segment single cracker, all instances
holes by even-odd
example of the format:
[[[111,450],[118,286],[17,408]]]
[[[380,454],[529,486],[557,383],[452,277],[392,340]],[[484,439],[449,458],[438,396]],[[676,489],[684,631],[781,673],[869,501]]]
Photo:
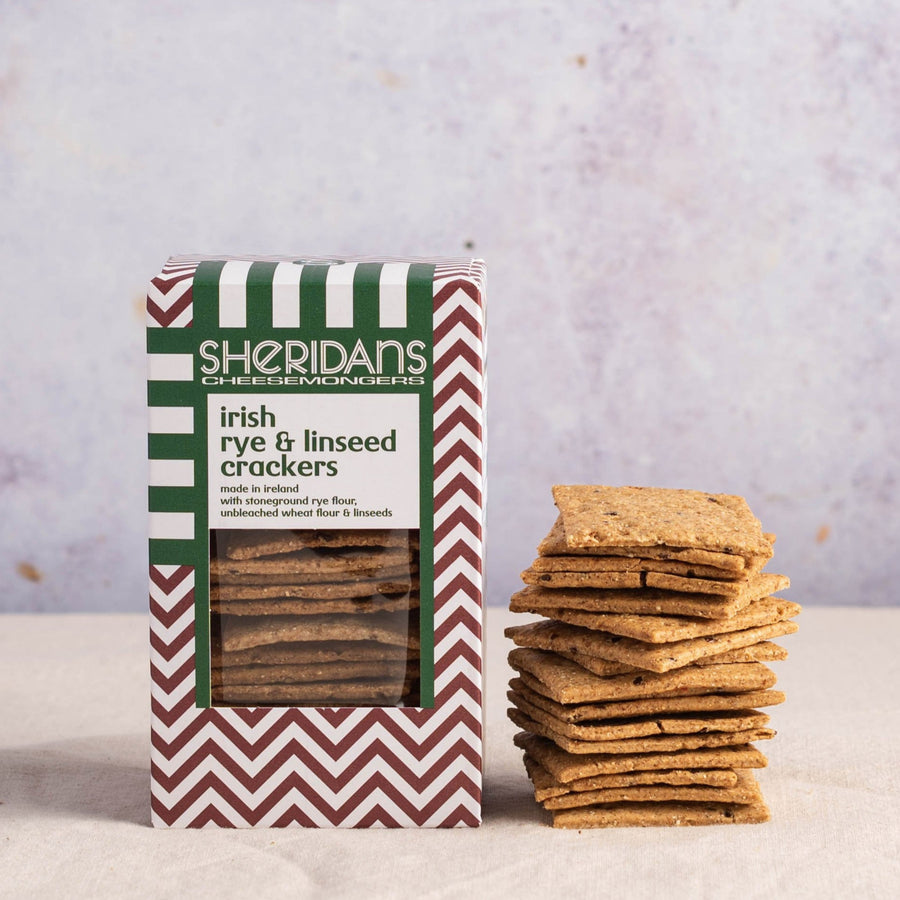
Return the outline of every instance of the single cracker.
[[[786,589],[791,585],[788,576],[773,573],[758,573],[751,575],[745,580],[732,580],[728,581],[685,577],[679,575],[653,572],[648,572],[644,577],[645,587],[674,591],[741,598],[749,594],[754,597],[760,596],[760,592],[769,594]]]
[[[553,741],[528,732],[519,732],[514,737],[514,743],[535,759],[560,784],[583,784],[583,780],[601,775],[640,771],[656,771],[678,769],[721,769],[762,768],[767,766],[767,759],[759,750],[751,745],[662,752],[654,752],[631,754],[571,754],[558,747]]]
[[[704,658],[698,658],[692,661],[691,665],[701,666],[731,663],[780,661],[787,657],[787,651],[778,645],[767,641],[760,642],[720,653]],[[638,667],[615,663],[600,658],[562,650],[555,650],[559,655],[576,663],[589,671],[600,675],[636,673],[644,671]]]
[[[788,576],[771,573],[757,573],[744,579],[727,581],[685,577],[651,572],[645,573],[593,573],[559,572],[536,573],[526,569],[521,575],[523,581],[527,584],[553,589],[616,588],[631,588],[642,587],[685,594],[730,598],[748,603],[758,598],[788,588],[790,584]]]
[[[558,719],[573,723],[676,713],[693,713],[740,709],[750,709],[781,704],[785,699],[785,694],[779,691],[763,690],[729,693],[694,694],[686,696],[670,696],[601,703],[588,703],[573,705],[563,705],[547,697],[542,691],[547,689],[537,680],[523,672],[520,677],[511,679],[509,683],[510,688],[526,697],[531,703],[540,707]]]
[[[569,556],[574,555],[587,557],[604,556],[623,556],[647,559],[673,560],[691,564],[704,565],[744,575],[749,566],[743,556],[695,548],[681,548],[661,546],[630,546],[626,545],[604,546],[594,546],[586,548],[571,548],[567,545],[562,516],[559,516],[547,536],[542,540],[537,549],[540,556]],[[770,553],[764,557],[753,558],[752,562],[760,568],[771,555]]]
[[[582,628],[577,636],[566,637],[567,643],[586,655],[631,665],[650,672],[663,673],[683,668],[700,659],[733,649],[744,647],[772,638],[794,633],[799,627],[791,621],[782,621],[769,625],[661,644],[645,642]]]
[[[217,530],[216,537],[220,553],[233,560],[243,560],[309,549],[360,547],[403,547],[410,543],[410,532],[403,530],[322,530],[308,529],[262,530]]]
[[[729,617],[759,599],[750,593],[737,597],[730,597],[646,589],[572,589],[529,586],[512,595],[509,606],[511,611],[544,614],[549,610],[561,608],[591,612],[648,615],[682,615],[716,619]]]
[[[525,569],[520,576],[524,584],[551,587],[600,588],[634,589],[642,587],[645,577],[641,571],[606,571],[584,572],[538,572],[532,569]]]
[[[227,652],[270,644],[293,642],[344,641],[370,641],[419,648],[418,625],[410,620],[406,614],[374,613],[365,616],[351,615],[306,616],[302,617],[288,616],[235,617],[237,621],[222,628],[222,652]]]
[[[579,808],[596,804],[635,802],[711,802],[737,804],[759,803],[763,800],[760,790],[751,770],[738,770],[738,782],[735,786],[723,787],[704,785],[647,785],[576,792],[542,801],[544,808],[549,810]]]
[[[520,728],[551,740],[567,752],[574,754],[604,754],[661,752],[710,747],[737,746],[759,740],[772,739],[776,733],[773,729],[759,728],[730,732],[711,732],[692,734],[666,734],[636,738],[597,741],[575,740],[557,732],[552,728],[529,717],[516,708],[507,709],[508,718]]]
[[[235,600],[211,604],[211,612],[220,615],[254,616],[267,615],[319,615],[333,613],[358,613],[365,614],[383,611],[395,611],[419,608],[419,596],[403,594],[398,596],[376,596],[326,600],[305,599]]]
[[[598,675],[613,675],[644,671],[639,667],[595,656],[593,642],[596,633],[551,620],[544,620],[525,625],[507,627],[504,632],[506,637],[512,639],[517,646],[552,651]],[[692,665],[716,665],[725,663],[778,661],[787,658],[787,651],[782,647],[768,641],[760,641],[746,646],[728,650],[695,660]]]
[[[214,703],[251,706],[278,703],[321,706],[390,705],[400,701],[410,690],[409,685],[402,685],[395,679],[373,679],[366,681],[351,681],[332,683],[249,685],[232,685],[216,688],[212,691],[212,699]]]
[[[373,575],[347,575],[338,571],[313,573],[239,573],[229,572],[221,573],[214,569],[210,572],[211,582],[218,585],[238,587],[243,586],[255,586],[260,587],[286,585],[331,585],[336,586],[376,580],[396,580],[405,581],[410,579],[418,573],[419,569],[415,562],[394,566],[388,566],[379,570]]]
[[[556,782],[547,770],[525,752],[523,759],[527,773],[534,787],[535,800],[539,802],[575,793],[650,785],[699,785],[711,787],[733,787],[738,784],[738,775],[734,769],[699,769],[692,770],[680,769],[601,775],[564,784]]]
[[[538,557],[532,563],[529,571],[533,573],[575,573],[628,572],[645,573],[652,572],[702,578],[733,580],[744,576],[744,573],[715,567],[670,560],[611,556],[558,556]]]
[[[374,580],[345,581],[326,583],[291,584],[272,584],[256,585],[221,583],[212,584],[210,590],[210,601],[255,600],[291,598],[326,599],[365,597],[377,594],[386,595],[405,593],[412,589],[418,589],[418,579],[412,580],[407,576]]]
[[[418,666],[410,667],[404,659],[380,661],[341,661],[305,664],[255,665],[245,665],[211,669],[211,682],[213,686],[230,685],[293,684],[342,681],[350,679],[393,678],[403,681],[408,677],[415,677],[418,673]]]
[[[752,513],[744,497],[687,490],[645,487],[615,487],[596,485],[558,485],[553,487],[553,496],[561,514],[568,548],[623,545],[630,546],[666,546],[702,549],[751,557],[772,555],[772,545],[764,536],[759,520]]]
[[[511,703],[532,720],[551,729],[556,733],[577,741],[611,741],[665,734],[696,734],[708,732],[736,732],[765,727],[769,720],[769,715],[753,710],[738,710],[715,713],[701,713],[647,717],[611,723],[599,723],[586,725],[572,724],[554,716],[539,706],[531,703],[524,695],[514,691],[508,691],[507,696]]]
[[[303,550],[272,557],[242,560],[214,559],[210,560],[210,573],[220,581],[226,576],[238,576],[246,574],[317,575],[332,574],[342,578],[351,576],[379,578],[385,570],[408,565],[414,556],[408,549],[394,549],[375,551],[365,548],[354,550],[320,552],[309,550]]]
[[[409,650],[402,646],[356,640],[352,641],[308,642],[296,644],[274,644],[223,653],[220,647],[214,647],[211,655],[212,665],[218,667],[253,665],[290,665],[347,661],[358,662],[362,661],[401,660],[418,657],[418,652]]]
[[[801,605],[776,597],[763,597],[727,619],[706,619],[693,617],[592,613],[564,609],[546,610],[547,615],[576,626],[651,643],[668,643],[687,639],[731,632],[774,623],[793,618],[801,612]]]
[[[518,671],[531,675],[543,688],[541,692],[562,704],[584,703],[675,695],[754,691],[772,687],[776,680],[774,673],[761,663],[728,664],[704,667],[690,667],[663,673],[647,673],[635,676],[630,674],[607,677],[598,677],[570,661],[551,653],[523,648],[516,648],[509,653],[509,664]]]
[[[757,824],[769,821],[770,813],[764,802],[760,800],[749,804],[735,804],[704,802],[672,802],[664,803],[650,802],[620,803],[553,812],[553,828],[579,829],[613,827],[692,826],[726,824]]]

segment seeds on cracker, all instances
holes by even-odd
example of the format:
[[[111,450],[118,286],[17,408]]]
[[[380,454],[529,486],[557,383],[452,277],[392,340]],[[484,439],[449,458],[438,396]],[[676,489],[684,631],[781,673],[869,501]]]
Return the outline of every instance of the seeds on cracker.
[[[511,679],[509,685],[512,690],[523,696],[532,704],[544,709],[556,718],[569,723],[577,723],[615,719],[629,719],[643,716],[681,713],[693,716],[698,713],[726,710],[745,710],[781,704],[786,699],[782,691],[764,690],[727,693],[692,694],[681,696],[663,696],[596,703],[560,704],[532,686],[538,682],[523,672],[520,677]]]
[[[785,695],[771,689],[776,676],[763,662],[785,659],[786,651],[768,639],[792,633],[800,607],[771,595],[789,586],[787,577],[761,571],[773,552],[774,535],[764,532],[743,498],[733,495],[655,488],[559,485],[552,490],[560,514],[522,578],[527,586],[510,598],[511,611],[536,613],[548,618],[505,630],[517,646],[508,657],[518,676],[510,681],[508,716],[524,731],[517,736],[538,801],[552,812],[554,826],[577,828],[657,824],[670,825],[765,821],[769,815],[750,770],[767,762],[750,741],[772,738],[767,716],[754,707],[781,703]],[[626,760],[639,772],[648,769],[679,774],[652,779],[621,771]],[[601,779],[634,778],[619,784],[600,783]]]
[[[553,496],[562,517],[567,547],[573,548],[611,545],[648,546],[663,545],[682,548],[697,548],[747,557],[772,556],[772,547],[743,497],[686,490],[640,487],[611,487],[596,485],[558,485],[553,487]]]
[[[600,775],[639,771],[653,771],[679,769],[721,769],[762,768],[767,765],[767,759],[758,749],[750,745],[657,752],[612,754],[602,753],[576,755],[567,752],[548,739],[530,732],[520,732],[514,736],[514,742],[540,763],[558,783],[568,784]]]
[[[221,555],[233,560],[244,560],[287,553],[307,549],[363,547],[392,548],[410,546],[410,532],[405,530],[345,530],[286,529],[282,530],[218,530],[217,537]]]
[[[285,598],[254,600],[233,600],[222,603],[211,603],[211,610],[215,613],[232,616],[289,615],[305,616],[310,615],[318,616],[330,613],[350,613],[367,614],[383,611],[390,612],[415,609],[420,605],[418,595],[405,594],[385,597],[381,595],[328,600]]]
[[[773,672],[761,663],[724,664],[716,666],[683,668],[663,673],[647,672],[637,675],[630,674],[605,677],[597,676],[572,662],[552,653],[516,647],[509,655],[509,663],[516,669],[540,685],[540,692],[563,704],[620,700],[661,696],[762,690],[772,687],[776,680]]]

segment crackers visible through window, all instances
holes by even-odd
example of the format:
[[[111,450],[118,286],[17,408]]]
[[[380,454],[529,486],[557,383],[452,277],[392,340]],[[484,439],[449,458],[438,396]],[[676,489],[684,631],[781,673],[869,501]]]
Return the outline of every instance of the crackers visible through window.
[[[403,529],[353,530],[245,530],[217,529],[210,531],[210,665],[212,706],[418,706],[420,702],[419,583],[419,531]]]

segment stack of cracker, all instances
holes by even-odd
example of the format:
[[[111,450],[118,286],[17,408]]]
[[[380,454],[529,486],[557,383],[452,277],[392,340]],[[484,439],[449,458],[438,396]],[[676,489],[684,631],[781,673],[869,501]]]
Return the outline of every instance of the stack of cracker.
[[[211,657],[211,690],[213,705],[310,705],[314,706],[417,705],[419,668],[418,579],[418,533],[404,530],[245,530],[213,532],[210,567]]]
[[[772,689],[777,677],[765,663],[786,658],[785,650],[770,640],[794,632],[800,606],[771,595],[789,586],[787,577],[761,571],[772,555],[774,536],[765,534],[742,497],[692,491],[633,487],[555,486],[553,492],[560,516],[538,549],[539,556],[521,576],[528,586],[511,597],[511,610],[545,615],[547,619],[505,630],[517,646],[508,657],[518,676],[510,680],[511,719],[523,731],[516,736],[538,802],[552,812],[555,827],[571,828],[763,822],[770,818],[752,770],[767,765],[766,757],[751,743],[775,736],[760,708],[784,702],[784,694]]]

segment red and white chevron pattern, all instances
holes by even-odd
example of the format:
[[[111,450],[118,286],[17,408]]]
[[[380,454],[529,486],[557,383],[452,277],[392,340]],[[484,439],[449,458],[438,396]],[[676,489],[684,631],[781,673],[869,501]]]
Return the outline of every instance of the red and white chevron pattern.
[[[483,370],[482,272],[454,270],[436,274],[434,287],[435,567],[435,704],[433,709],[377,708],[310,709],[298,708],[197,709],[195,705],[194,570],[189,566],[150,566],[152,710],[151,794],[153,823],[160,826],[426,826],[443,827],[477,825],[481,817],[482,722],[481,703],[483,449],[482,444]],[[190,325],[190,299],[157,306],[170,325]],[[170,285],[185,284],[178,297],[190,297],[190,275],[170,271]]]
[[[152,279],[148,290],[146,306],[148,327],[191,327],[193,318],[193,300],[192,296],[193,278],[199,261],[184,260],[172,258],[166,263],[159,275]]]

